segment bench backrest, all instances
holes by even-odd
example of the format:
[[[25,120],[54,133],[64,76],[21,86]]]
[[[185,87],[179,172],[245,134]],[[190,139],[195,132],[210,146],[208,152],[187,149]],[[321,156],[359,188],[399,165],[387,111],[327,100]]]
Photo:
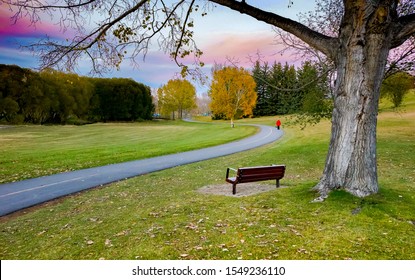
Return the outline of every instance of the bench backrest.
[[[274,165],[272,166],[267,166],[251,167],[239,168],[238,170],[237,177],[239,182],[252,182],[260,180],[271,180],[276,179],[278,180],[283,178],[285,173],[285,165]]]

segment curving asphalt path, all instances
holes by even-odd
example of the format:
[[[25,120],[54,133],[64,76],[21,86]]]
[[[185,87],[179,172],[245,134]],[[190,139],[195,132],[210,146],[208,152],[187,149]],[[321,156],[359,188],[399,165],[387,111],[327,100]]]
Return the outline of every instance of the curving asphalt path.
[[[0,184],[0,216],[2,216],[48,201],[67,195],[106,184],[145,174],[173,167],[205,160],[227,155],[255,148],[275,141],[283,135],[282,131],[269,126],[257,125],[260,129],[258,133],[250,137],[237,141],[217,146],[196,150],[174,154],[110,165],[85,169],[36,178],[10,183]]]

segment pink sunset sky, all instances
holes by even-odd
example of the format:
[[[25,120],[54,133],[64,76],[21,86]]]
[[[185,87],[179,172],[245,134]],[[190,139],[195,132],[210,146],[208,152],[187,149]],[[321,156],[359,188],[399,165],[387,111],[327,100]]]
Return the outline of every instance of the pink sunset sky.
[[[239,65],[248,68],[252,66],[249,56],[255,56],[259,52],[263,60],[271,62],[275,61],[290,64],[298,63],[295,58],[288,55],[281,56],[277,53],[280,47],[276,45],[276,38],[271,26],[239,13],[223,7],[215,7],[206,17],[194,17],[195,26],[194,31],[196,44],[204,53],[201,60],[206,64],[203,71],[209,75],[212,66],[215,62],[224,63],[229,57],[234,61],[238,61]],[[38,69],[38,60],[33,54],[22,50],[19,46],[30,44],[45,36],[62,39],[67,37],[54,22],[50,18],[46,18],[34,26],[30,24],[30,20],[26,18],[20,19],[15,25],[10,18],[12,14],[6,5],[0,5],[0,64],[14,64],[26,68]],[[128,60],[124,61],[119,70],[114,70],[105,76],[112,77],[123,77],[130,78],[154,88],[161,86],[174,77],[180,70],[175,63],[171,61],[169,56],[156,48],[150,51],[144,61],[140,58],[136,59],[141,62],[139,68],[134,68]],[[250,0],[257,6],[264,9],[296,20],[298,12],[306,12],[312,10],[314,6],[314,1],[296,0],[292,7],[288,8],[289,0],[268,0],[258,1]],[[89,72],[91,65],[79,65],[79,74],[85,75]],[[206,92],[209,86],[196,85],[199,94]]]

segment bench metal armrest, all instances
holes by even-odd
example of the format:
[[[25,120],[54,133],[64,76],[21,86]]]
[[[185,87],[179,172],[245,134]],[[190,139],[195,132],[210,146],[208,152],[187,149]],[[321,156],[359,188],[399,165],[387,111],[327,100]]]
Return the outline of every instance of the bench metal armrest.
[[[226,173],[226,178],[229,178],[229,171],[231,170],[235,172],[236,174],[237,170],[236,169],[228,167]]]

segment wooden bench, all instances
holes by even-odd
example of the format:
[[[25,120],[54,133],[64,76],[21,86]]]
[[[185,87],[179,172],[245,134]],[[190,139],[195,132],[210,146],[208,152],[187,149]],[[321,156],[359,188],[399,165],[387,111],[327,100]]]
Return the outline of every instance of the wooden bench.
[[[231,168],[227,168],[226,175],[226,182],[232,183],[233,189],[233,194],[236,194],[236,185],[240,183],[244,183],[260,181],[271,180],[276,180],[276,187],[278,188],[280,187],[279,180],[283,178],[285,173],[285,165],[273,165],[269,166],[264,166],[250,167],[238,168],[238,170]],[[236,177],[229,177],[230,170],[232,170],[236,173]]]

